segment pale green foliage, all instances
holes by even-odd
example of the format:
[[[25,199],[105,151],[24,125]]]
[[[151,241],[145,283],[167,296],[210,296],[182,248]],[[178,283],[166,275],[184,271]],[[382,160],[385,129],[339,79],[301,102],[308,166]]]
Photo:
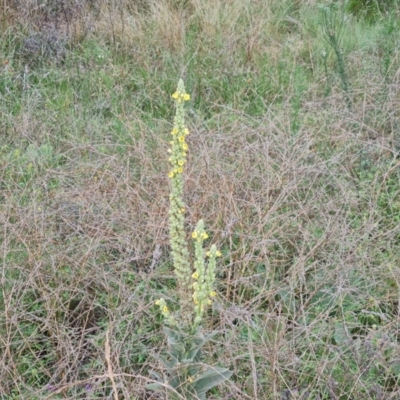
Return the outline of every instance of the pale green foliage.
[[[181,314],[184,324],[190,324],[192,313],[192,308],[190,304],[191,269],[184,226],[184,211],[185,211],[183,199],[183,180],[182,173],[186,158],[188,148],[185,139],[189,131],[185,128],[185,119],[184,100],[189,100],[190,96],[186,94],[184,85],[182,80],[179,80],[177,91],[172,95],[176,102],[176,113],[174,121],[174,127],[171,133],[172,137],[169,162],[170,160],[171,170],[169,174],[171,184],[169,220],[171,251],[175,274],[178,282],[178,286],[181,310]]]
[[[182,175],[186,161],[188,146],[185,138],[190,134],[185,125],[185,116],[184,101],[190,100],[190,95],[186,93],[183,81],[180,80],[176,91],[172,96],[176,102],[176,111],[173,130],[171,132],[172,136],[169,161],[172,168],[168,174],[171,184],[169,219],[171,251],[175,275],[177,279],[180,303],[180,319],[184,329],[195,330],[202,320],[206,307],[211,304],[211,300],[215,295],[214,289],[216,257],[220,255],[214,244],[207,253],[209,260],[206,267],[205,262],[205,252],[203,246],[204,242],[208,237],[204,227],[204,221],[200,219],[192,236],[195,242],[194,273],[189,261],[188,247],[184,225],[184,216],[185,208],[183,200],[183,179]],[[166,320],[170,324],[175,324],[176,320],[171,316],[164,299],[159,299],[157,303]]]
[[[195,281],[193,284],[193,297],[195,312],[195,317],[194,324],[196,325],[201,323],[205,310],[206,306],[211,304],[211,299],[215,296],[215,292],[213,290],[213,286],[215,279],[215,274],[216,258],[219,254],[214,244],[206,255],[210,258],[207,267],[205,265],[203,244],[204,240],[208,238],[208,236],[204,229],[204,223],[202,219],[197,223],[196,229],[192,234],[195,245],[195,271],[192,276]]]
[[[206,335],[198,331],[193,334],[186,334],[180,331],[164,327],[164,332],[167,338],[169,349],[170,360],[162,359],[167,375],[166,380],[162,379],[160,375],[153,372],[154,377],[160,382],[149,384],[146,388],[156,391],[164,391],[168,394],[170,399],[205,400],[207,391],[228,379],[232,374],[228,369],[224,368],[207,366],[202,363],[202,349],[204,345],[215,334],[213,333]]]
[[[228,369],[217,367],[209,367],[202,363],[202,347],[213,334],[203,335],[200,330],[206,307],[210,305],[215,294],[213,287],[215,279],[216,258],[221,255],[214,244],[205,255],[204,242],[208,237],[204,227],[204,220],[200,220],[191,235],[194,242],[194,273],[189,261],[188,247],[184,227],[183,180],[182,175],[188,148],[185,139],[189,132],[185,125],[184,118],[185,114],[183,102],[191,98],[185,91],[183,81],[179,80],[177,91],[172,96],[176,101],[176,112],[173,129],[171,133],[172,137],[169,161],[171,165],[169,176],[171,182],[170,205],[169,216],[171,249],[175,274],[177,279],[180,302],[180,315],[177,319],[171,314],[164,298],[156,301],[164,318],[165,323],[169,324],[174,330],[164,326],[164,332],[167,338],[169,351],[168,358],[159,357],[167,373],[167,381],[163,380],[159,374],[152,372],[158,382],[150,384],[146,388],[156,391],[164,391],[173,399],[206,399],[206,391],[230,378],[231,373]],[[208,256],[208,263],[204,261]]]
[[[175,325],[176,324],[176,320],[175,319],[171,314],[169,309],[164,298],[162,298],[156,301],[156,305],[158,305],[159,306],[165,321],[169,324],[171,325]]]

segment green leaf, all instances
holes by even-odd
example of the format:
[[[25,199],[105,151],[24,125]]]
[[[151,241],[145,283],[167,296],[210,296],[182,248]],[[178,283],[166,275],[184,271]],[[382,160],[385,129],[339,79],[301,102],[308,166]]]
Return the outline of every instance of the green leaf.
[[[151,383],[146,385],[146,389],[153,391],[159,391],[165,386],[160,383]]]
[[[167,338],[169,344],[172,345],[179,343],[181,343],[183,339],[183,334],[178,331],[173,330],[165,326],[164,326],[163,330]]]
[[[167,370],[172,369],[178,365],[179,364],[179,360],[171,356],[172,360],[170,361],[165,357],[161,355],[160,354],[159,358],[163,364],[164,366]]]
[[[150,370],[149,373],[152,377],[154,377],[157,381],[162,382],[163,380],[160,374],[154,371]]]
[[[217,367],[210,367],[205,371],[193,382],[193,386],[198,396],[201,400],[205,399],[205,395],[208,390],[214,387],[227,380],[232,376],[232,372],[225,368]]]
[[[202,353],[202,351],[201,351],[204,344],[204,342],[199,345],[189,350],[186,354],[186,359],[192,361],[190,362],[196,361],[200,361]]]
[[[171,349],[170,354],[172,357],[179,361],[183,359],[185,354],[185,347],[183,343],[175,343],[172,345],[170,345]]]

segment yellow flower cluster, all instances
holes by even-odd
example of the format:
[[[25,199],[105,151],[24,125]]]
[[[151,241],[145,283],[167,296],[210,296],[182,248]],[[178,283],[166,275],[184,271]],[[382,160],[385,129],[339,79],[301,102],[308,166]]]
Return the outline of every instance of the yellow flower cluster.
[[[172,98],[176,100],[179,103],[183,101],[189,101],[191,96],[183,91],[181,91],[177,90],[172,96]]]
[[[169,309],[164,298],[161,298],[154,303],[158,306],[159,306],[161,312],[165,320],[171,325],[175,325],[177,323],[171,314]]]
[[[169,158],[172,168],[168,176],[172,179],[178,174],[183,174],[183,166],[185,165],[187,156],[188,146],[185,138],[190,134],[189,130],[180,124],[179,125],[180,120],[175,120],[176,125],[171,132],[173,139],[170,143],[173,146],[167,151],[172,154]],[[177,112],[179,108],[180,108],[178,103]]]
[[[190,264],[184,224],[185,206],[183,200],[183,172],[187,156],[188,146],[186,139],[190,132],[185,125],[185,116],[184,101],[190,100],[190,95],[185,92],[184,82],[179,80],[177,91],[172,96],[176,101],[176,111],[173,128],[171,132],[172,140],[170,141],[171,147],[168,151],[171,168],[169,174],[171,184],[169,218],[171,252],[180,300],[180,309],[179,324],[188,327],[197,327],[201,322],[206,308],[217,294],[213,289],[215,274],[216,258],[222,255],[213,244],[206,255],[202,245],[209,236],[204,229],[204,221],[200,220],[191,235],[194,240],[195,255],[194,268]],[[160,308],[161,312],[168,323],[176,324],[164,299],[159,299],[156,303]],[[204,258],[207,254],[207,264]]]
[[[222,255],[223,254],[219,251],[216,251],[215,256],[216,257],[221,257]],[[212,255],[211,251],[207,251],[206,254],[207,257],[211,257]]]
[[[191,236],[192,236],[193,239],[197,239],[196,240],[201,242],[209,237],[207,233],[205,232],[200,232],[194,231]]]
[[[205,310],[206,306],[211,305],[212,301],[211,299],[217,295],[213,288],[215,277],[216,257],[221,255],[214,244],[207,253],[209,258],[207,267],[205,264],[204,257],[203,241],[207,239],[208,235],[204,229],[204,224],[203,220],[200,220],[197,225],[195,230],[192,234],[192,237],[195,241],[195,271],[192,275],[192,279],[195,281],[192,285],[193,289],[193,294],[192,296],[195,308],[195,324],[201,323]]]
[[[188,148],[185,138],[189,135],[189,131],[185,125],[185,111],[183,102],[190,99],[190,95],[186,94],[184,84],[180,79],[177,90],[172,96],[176,101],[176,111],[173,128],[171,132],[172,138],[170,142],[171,146],[169,150],[170,155],[169,160],[171,167],[169,174],[171,185],[169,219],[171,251],[174,266],[174,270],[178,283],[181,311],[183,322],[189,324],[192,317],[193,310],[191,303],[191,279],[192,269],[189,261],[189,257],[184,226],[184,219],[185,205],[183,201],[183,179],[182,175],[186,161]]]

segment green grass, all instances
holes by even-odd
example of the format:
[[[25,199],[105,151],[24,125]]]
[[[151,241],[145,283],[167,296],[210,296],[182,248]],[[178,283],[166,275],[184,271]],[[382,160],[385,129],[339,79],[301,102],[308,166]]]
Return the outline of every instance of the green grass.
[[[26,40],[40,32],[44,47],[48,36],[38,11],[25,8],[12,12],[12,2],[0,2],[14,17],[1,22],[0,57],[0,257],[2,264],[0,300],[0,399],[97,399],[114,396],[108,368],[112,368],[121,399],[144,399],[151,371],[161,372],[159,356],[163,349],[162,318],[153,302],[162,295],[172,304],[177,303],[168,243],[168,143],[174,110],[171,96],[181,76],[192,98],[187,107],[190,147],[185,190],[188,231],[203,217],[212,241],[224,253],[217,272],[218,298],[204,325],[219,332],[207,351],[209,365],[218,364],[234,372],[229,382],[210,392],[208,398],[267,399],[383,399],[399,397],[399,249],[400,241],[399,128],[399,4],[395,2],[370,16],[347,9],[331,9],[341,23],[339,48],[335,49],[326,38],[326,27],[320,5],[311,2],[199,1],[148,1],[135,8],[130,2],[99,6],[98,12],[82,7],[62,34],[66,49],[61,58],[54,51],[28,50]],[[107,360],[105,348],[107,330],[110,338],[111,358]],[[161,258],[153,259],[156,247],[161,250]]]

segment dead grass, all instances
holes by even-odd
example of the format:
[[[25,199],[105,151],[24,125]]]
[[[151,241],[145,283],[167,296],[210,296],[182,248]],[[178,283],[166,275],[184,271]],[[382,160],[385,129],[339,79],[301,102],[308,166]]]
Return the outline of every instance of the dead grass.
[[[6,139],[1,150],[0,240],[2,265],[0,305],[0,394],[2,399],[156,399],[144,387],[150,380],[150,370],[159,370],[158,357],[164,348],[160,320],[153,305],[160,293],[173,301],[174,282],[169,258],[167,152],[172,113],[163,86],[145,81],[158,74],[170,77],[181,68],[191,75],[189,49],[198,64],[197,54],[209,54],[210,60],[198,69],[200,79],[190,76],[194,93],[189,109],[190,151],[185,190],[188,233],[202,217],[212,240],[224,253],[218,272],[218,296],[205,327],[220,332],[208,353],[209,361],[232,369],[232,380],[209,398],[222,399],[394,399],[399,397],[399,287],[398,248],[399,244],[398,127],[399,93],[398,52],[394,53],[387,79],[379,75],[379,53],[347,58],[352,79],[352,108],[349,112],[338,84],[324,97],[326,78],[319,70],[313,35],[303,40],[301,22],[287,21],[284,7],[263,2],[190,1],[181,8],[171,1],[99,4],[90,13],[81,2],[79,18],[68,23],[74,30],[78,64],[74,74],[95,70],[117,81],[111,94],[103,78],[98,80],[99,98],[91,86],[87,99],[65,96],[65,105],[58,108],[51,103],[52,91],[42,85],[25,87],[23,71],[11,75],[20,81],[21,111],[4,114]],[[267,53],[271,69],[278,68],[289,48],[293,63],[264,80],[273,82],[262,98],[248,80],[266,72],[257,61]],[[99,65],[93,56],[88,64],[83,59],[87,39],[106,42],[117,53]],[[225,75],[232,82],[243,73],[240,95],[230,97],[230,86],[221,94],[218,86],[206,88]],[[36,29],[41,16],[33,1],[18,18]],[[128,82],[130,61],[124,65],[120,54],[134,58],[135,67],[149,70],[148,75]],[[311,84],[300,83],[296,70],[309,61],[317,75]],[[246,102],[265,102],[262,116],[246,111]],[[37,150],[49,143],[53,150],[48,158]],[[191,41],[188,25],[195,24],[198,40]],[[204,82],[215,61],[216,78]],[[127,85],[136,85],[131,96],[123,97]],[[30,143],[39,155],[25,155]],[[118,130],[112,123],[111,116],[122,123]],[[281,84],[286,93],[272,91]],[[55,108],[37,107],[42,102]],[[225,103],[225,99],[236,99],[237,103]],[[2,8],[14,5],[3,1]]]

